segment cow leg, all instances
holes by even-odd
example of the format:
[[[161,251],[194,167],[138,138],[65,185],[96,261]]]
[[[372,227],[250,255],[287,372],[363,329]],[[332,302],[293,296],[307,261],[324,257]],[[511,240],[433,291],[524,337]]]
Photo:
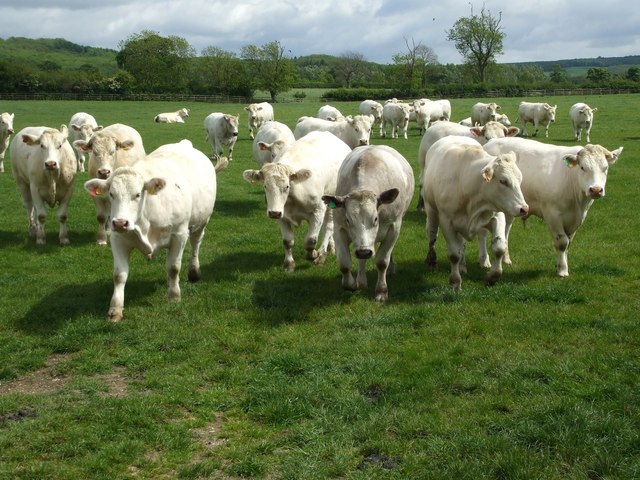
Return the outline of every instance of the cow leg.
[[[479,259],[479,265],[483,268],[488,269],[492,266],[488,255],[486,243],[487,241],[487,235],[488,231],[483,228],[479,230],[477,235],[478,239]]]
[[[326,208],[324,213],[323,220],[320,231],[322,232],[323,240],[320,246],[316,257],[314,263],[318,265],[323,265],[329,252],[335,250],[335,244],[333,236],[334,234],[333,209]]]
[[[339,268],[342,275],[342,286],[344,290],[355,291],[358,287],[356,281],[351,271],[352,263],[351,254],[349,248],[351,242],[346,231],[339,229],[334,232],[336,252],[336,256]]]
[[[375,260],[378,276],[375,291],[375,301],[384,302],[388,299],[388,288],[386,278],[388,273],[392,273],[395,268],[392,258],[392,251],[399,235],[399,230],[392,225],[388,230],[387,234],[381,243],[376,254],[376,260]]]
[[[199,257],[199,252],[205,232],[205,227],[197,229],[190,233],[191,255],[188,272],[188,280],[192,282],[200,280],[201,276]]]
[[[548,226],[552,236],[552,240],[556,251],[556,271],[558,276],[563,277],[569,276],[568,263],[568,254],[567,252],[571,242],[573,235],[569,235],[565,232],[564,227],[559,221],[549,220],[548,222]]]
[[[189,235],[186,233],[173,235],[172,236],[169,243],[166,260],[166,264],[168,288],[168,296],[169,300],[180,301],[181,297],[181,293],[179,283],[179,276],[181,265],[183,252]]]
[[[437,257],[435,249],[435,244],[437,239],[439,226],[439,220],[437,211],[430,209],[427,205],[427,224],[428,252],[426,259],[427,269],[432,272],[436,270],[437,264]]]
[[[493,285],[498,281],[502,274],[502,263],[506,248],[506,225],[505,216],[500,212],[494,216],[487,225],[487,227],[492,234],[492,238],[491,249],[495,259],[485,279],[487,285]]]
[[[278,222],[281,230],[281,234],[283,241],[283,245],[285,252],[283,267],[286,272],[293,272],[295,269],[295,262],[293,256],[292,251],[295,241],[294,233],[291,224],[287,221],[279,218]]]
[[[72,188],[69,188],[64,198],[60,202],[58,208],[57,214],[59,225],[59,241],[61,245],[69,245],[70,241],[68,237],[67,226],[67,215],[68,205],[71,198]]]
[[[36,235],[36,228],[34,212],[33,203],[31,192],[29,185],[21,183],[19,183],[18,186],[22,196],[23,204],[27,217],[28,223],[28,231],[29,237],[35,239]]]
[[[38,245],[45,245],[46,243],[45,225],[48,215],[48,213],[45,205],[37,190],[37,186],[34,184],[31,185],[31,196],[33,203],[35,221],[36,243]]]
[[[408,123],[407,121],[402,129],[403,133],[404,140],[408,138]]]
[[[463,256],[464,252],[463,253],[464,244],[461,237],[445,222],[441,226],[443,234],[446,240],[448,256],[450,262],[451,270],[449,279],[449,283],[454,291],[459,291],[461,288],[462,279],[460,271],[460,262]]]
[[[318,239],[328,208],[321,208],[314,212],[309,221],[309,226],[304,242],[304,247],[306,251],[306,258],[309,260],[314,261],[318,258],[319,254],[318,250],[316,250],[316,246]]]
[[[124,292],[129,270],[129,256],[132,248],[124,243],[119,242],[117,238],[112,238],[112,250],[114,262],[113,278],[114,288],[107,316],[108,320],[114,322],[118,322],[123,319],[124,300],[125,296]]]
[[[505,223],[506,221],[505,230],[505,251],[503,259],[503,263],[507,265],[512,265],[512,261],[510,257],[509,248],[509,237],[511,228],[513,223],[514,217],[505,214]]]
[[[107,245],[107,240],[109,229],[109,224],[108,219],[110,212],[110,204],[108,200],[104,200],[101,198],[94,198],[95,205],[96,209],[96,216],[98,224],[97,241],[97,245]]]

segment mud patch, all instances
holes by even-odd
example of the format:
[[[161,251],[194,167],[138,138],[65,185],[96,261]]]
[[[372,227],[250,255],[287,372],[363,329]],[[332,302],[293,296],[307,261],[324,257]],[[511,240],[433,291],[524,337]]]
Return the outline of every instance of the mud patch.
[[[125,397],[128,393],[128,381],[124,367],[116,367],[114,370],[106,374],[97,375],[95,378],[107,386],[107,391],[102,393],[102,396],[107,397]]]
[[[54,392],[64,387],[68,382],[68,378],[60,374],[57,366],[69,356],[65,355],[52,355],[47,360],[44,368],[21,377],[6,383],[0,383],[0,394],[9,394],[13,393],[24,394],[45,394]]]
[[[227,439],[220,436],[223,420],[223,415],[220,413],[216,413],[214,417],[213,422],[198,429],[193,430],[200,444],[207,450],[211,450],[215,448],[227,444]]]
[[[35,418],[37,415],[35,411],[29,408],[24,408],[4,415],[0,415],[0,425],[10,422],[18,422],[27,419],[31,418]]]

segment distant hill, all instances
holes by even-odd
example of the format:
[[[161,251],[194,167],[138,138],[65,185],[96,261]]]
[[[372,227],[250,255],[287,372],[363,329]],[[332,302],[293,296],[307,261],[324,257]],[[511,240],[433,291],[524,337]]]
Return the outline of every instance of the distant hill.
[[[78,45],[63,39],[32,39],[20,37],[11,37],[5,40],[0,39],[0,61],[18,60],[34,67],[42,68],[43,64],[47,69],[55,68],[56,65],[65,70],[75,70],[88,64],[107,75],[113,74],[117,69],[116,54],[115,50]]]
[[[551,72],[554,65],[558,65],[562,68],[566,70],[569,77],[582,77],[586,76],[588,69],[598,67],[605,67],[615,74],[624,74],[631,66],[640,66],[640,55],[634,55],[632,56],[586,58],[546,61],[526,62],[510,63],[510,65],[525,66],[539,66],[546,72]]]

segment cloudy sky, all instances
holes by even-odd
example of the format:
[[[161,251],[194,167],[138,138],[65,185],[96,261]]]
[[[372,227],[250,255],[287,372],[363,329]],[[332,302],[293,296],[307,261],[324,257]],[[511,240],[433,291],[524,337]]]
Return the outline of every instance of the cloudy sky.
[[[504,55],[498,58],[499,63],[640,54],[640,10],[631,6],[628,0],[528,0],[522,1],[410,0],[141,0],[0,0],[0,39],[15,36],[34,38],[63,38],[81,45],[118,49],[119,42],[143,30],[152,30],[163,36],[175,35],[185,38],[199,53],[204,47],[215,46],[238,54],[244,45],[260,45],[277,39],[294,57],[317,53],[339,55],[348,51],[362,54],[368,60],[384,64],[391,63],[393,54],[406,52],[405,39],[431,47],[441,63],[461,63],[461,59],[452,42],[446,40],[446,32],[461,17],[480,12],[483,5],[495,17],[502,15],[501,25],[505,34]]]

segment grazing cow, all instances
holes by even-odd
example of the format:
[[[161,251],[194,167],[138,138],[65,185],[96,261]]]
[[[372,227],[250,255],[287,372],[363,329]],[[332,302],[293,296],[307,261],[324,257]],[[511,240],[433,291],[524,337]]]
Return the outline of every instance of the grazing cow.
[[[227,146],[228,152],[228,161],[232,160],[233,156],[233,150],[238,137],[239,121],[240,116],[215,112],[208,115],[204,121],[204,128],[206,132],[206,140],[212,147],[211,159],[219,159],[221,154],[224,154],[224,146]]]
[[[253,154],[254,158],[259,165],[274,161],[275,159],[284,149],[295,141],[294,134],[288,126],[282,123],[275,121],[268,121],[263,124],[257,132],[253,141]]]
[[[248,113],[248,126],[250,138],[254,140],[254,129],[257,130],[265,121],[274,120],[274,111],[272,105],[267,102],[263,102],[259,103],[254,103],[244,108]]]
[[[186,108],[182,108],[175,112],[166,113],[162,113],[155,116],[154,121],[157,123],[185,123],[183,119],[189,116],[189,110]]]
[[[531,122],[534,125],[535,129],[533,136],[537,135],[540,125],[544,126],[545,130],[545,137],[548,137],[549,124],[555,121],[555,116],[557,105],[552,106],[547,103],[541,103],[523,102],[525,101],[519,103],[518,114],[522,127],[522,132],[523,136],[528,136],[526,125]]]
[[[391,147],[380,145],[359,148],[354,150],[346,157],[339,170],[335,195],[326,195],[322,197],[326,204],[334,210],[334,233],[337,260],[342,274],[342,287],[348,290],[362,289],[367,287],[367,280],[365,268],[366,260],[374,256],[378,275],[375,291],[375,300],[383,302],[388,299],[387,272],[393,274],[395,270],[392,252],[399,235],[403,217],[408,209],[414,192],[414,176],[411,166],[404,157]],[[351,272],[350,243],[354,243],[354,251],[359,264],[356,279]],[[380,246],[376,252],[376,242]]]
[[[133,128],[123,124],[112,124],[94,133],[89,140],[78,140],[74,141],[74,147],[85,153],[89,152],[88,167],[88,174],[89,178],[107,179],[116,168],[129,165],[145,156],[145,151],[141,135]],[[98,222],[97,245],[106,245],[109,226],[107,222],[110,206],[109,197],[93,197],[96,209],[96,217]]]
[[[518,157],[518,164],[523,174],[522,191],[530,207],[529,214],[543,218],[550,232],[557,256],[556,270],[559,276],[564,277],[569,276],[567,253],[576,232],[585,219],[588,211],[595,200],[604,197],[608,170],[609,166],[617,161],[624,147],[609,151],[600,145],[572,146],[556,146],[521,138],[492,139],[484,146],[485,150],[494,155],[508,151],[515,152]],[[512,219],[507,215],[507,243]],[[505,257],[509,258],[508,248]]]
[[[0,114],[0,173],[4,173],[4,158],[6,150],[9,146],[10,141],[10,137],[14,132],[13,127],[14,113],[10,114],[7,112],[3,112],[5,113]]]
[[[116,322],[123,319],[124,291],[129,272],[129,257],[132,250],[137,249],[150,260],[160,249],[167,248],[166,264],[169,299],[179,301],[181,296],[179,281],[182,257],[188,239],[191,244],[191,256],[188,273],[189,280],[196,281],[200,279],[199,251],[206,227],[212,214],[216,197],[216,171],[207,156],[194,148],[189,140],[184,140],[178,143],[162,146],[131,166],[117,168],[108,179],[91,179],[83,185],[92,196],[111,197],[110,213],[112,233],[111,242],[114,265],[113,275],[114,287],[107,319]]]
[[[309,223],[308,230],[305,236],[304,247],[307,252],[307,258],[317,264],[324,263],[327,254],[333,247],[333,223],[332,212],[323,202],[322,195],[335,195],[338,170],[343,160],[351,150],[348,145],[331,133],[315,131],[308,134],[287,147],[275,163],[265,163],[260,170],[245,170],[242,177],[249,183],[263,183],[265,191],[268,217],[279,222],[285,251],[284,270],[292,273],[296,267],[292,252],[295,237],[292,227],[297,227],[304,219]],[[325,230],[323,240],[318,250],[316,246],[321,230]]]
[[[326,120],[333,121],[341,120],[345,118],[343,114],[336,108],[330,105],[325,105],[320,107],[315,117]]]
[[[74,178],[77,172],[77,163],[73,149],[68,142],[68,128],[62,124],[58,130],[45,127],[27,127],[20,130],[13,139],[10,145],[13,175],[21,193],[28,220],[29,235],[36,240],[37,245],[46,245],[45,224],[48,215],[46,206],[53,208],[58,204],[57,214],[59,225],[59,241],[62,246],[70,243],[67,230],[67,210],[74,188]]]
[[[420,175],[418,180],[421,182],[426,166],[427,151],[438,139],[448,136],[460,136],[472,138],[482,145],[492,138],[498,138],[510,136],[516,136],[519,132],[519,128],[515,127],[506,127],[500,123],[493,121],[488,122],[483,126],[467,127],[454,122],[446,121],[439,121],[430,127],[425,133],[422,138],[419,148],[418,162]],[[424,207],[422,196],[420,196],[418,200],[417,210],[422,210]]]
[[[416,122],[419,128],[421,135],[435,122],[440,121],[449,121],[451,114],[451,106],[449,100],[432,100],[424,98],[414,101],[413,106],[415,112]]]
[[[377,124],[380,129],[380,136],[382,136],[382,124],[383,106],[379,103],[373,100],[364,100],[359,107],[359,114],[364,115],[373,115],[374,121],[372,127]]]
[[[313,117],[304,116],[299,119],[294,130],[294,135],[296,139],[300,139],[311,131],[325,131],[330,132],[345,142],[352,149],[359,146],[368,145],[370,137],[373,120],[373,116],[369,115],[357,115],[353,117],[349,116],[342,120],[338,120],[334,122]]]
[[[594,115],[597,112],[598,108],[593,108],[584,103],[575,103],[570,109],[570,118],[574,133],[574,138],[577,142],[581,140],[582,132],[584,128],[586,135],[586,141],[590,143],[590,131],[593,125]]]
[[[497,117],[497,111],[501,108],[498,104],[494,102],[488,103],[478,102],[472,106],[471,113],[471,126],[481,126],[485,125],[488,121],[496,121]]]
[[[73,146],[75,140],[81,140],[88,141],[95,131],[100,131],[103,127],[98,125],[96,119],[90,114],[83,112],[78,112],[71,117],[68,128],[70,136],[70,142]],[[83,172],[85,171],[85,155],[82,150],[74,147],[75,152],[78,164],[78,171]]]
[[[449,136],[437,141],[427,152],[427,167],[423,175],[422,190],[427,218],[427,231],[429,243],[427,262],[429,268],[434,269],[436,265],[436,253],[434,247],[440,227],[447,244],[448,257],[451,264],[450,284],[455,291],[461,288],[460,265],[463,259],[465,242],[472,239],[482,229],[488,229],[492,235],[492,249],[495,259],[486,277],[486,283],[492,285],[501,277],[503,256],[506,249],[505,217],[501,212],[507,213],[513,217],[526,215],[530,211],[520,188],[522,175],[516,163],[516,156],[512,153],[490,156],[477,141],[467,137]]]
[[[386,127],[387,123],[391,123],[391,138],[399,138],[399,131],[401,131],[404,138],[407,139],[407,131],[410,120],[411,112],[414,109],[409,104],[398,102],[387,101],[383,107],[383,115],[381,131],[381,136],[386,138]]]
[[[495,121],[496,121],[508,127],[512,125],[510,120],[506,114],[502,114],[496,113],[495,117]],[[471,117],[466,117],[466,118],[458,122],[461,125],[470,127],[473,126],[471,121]]]

